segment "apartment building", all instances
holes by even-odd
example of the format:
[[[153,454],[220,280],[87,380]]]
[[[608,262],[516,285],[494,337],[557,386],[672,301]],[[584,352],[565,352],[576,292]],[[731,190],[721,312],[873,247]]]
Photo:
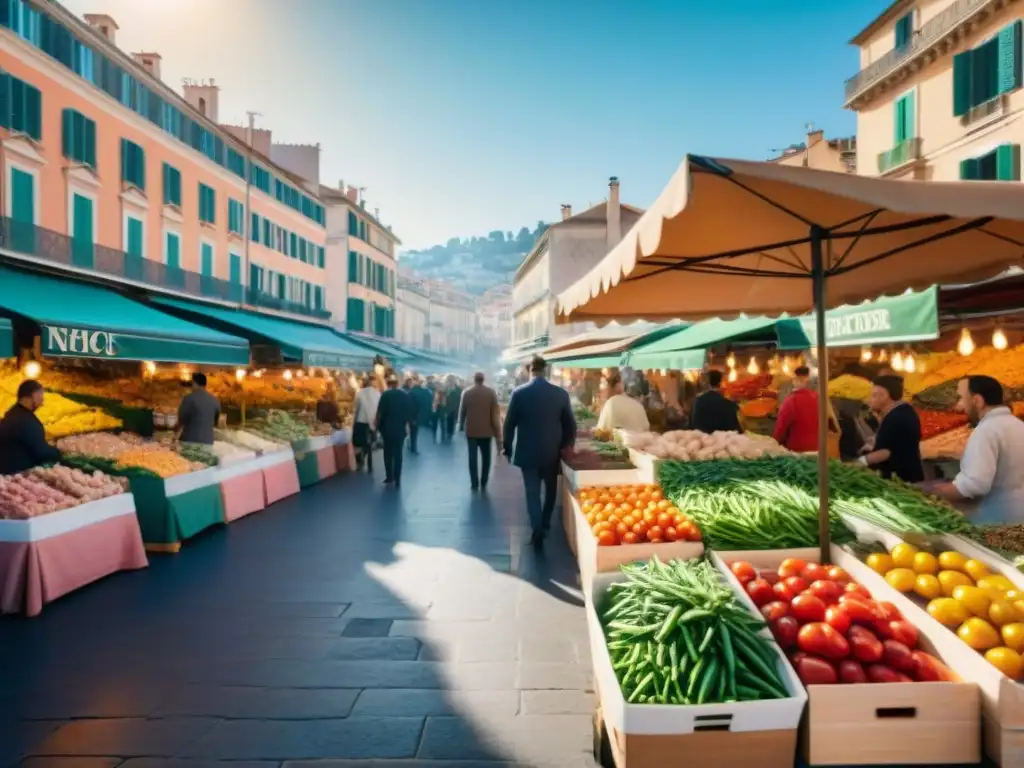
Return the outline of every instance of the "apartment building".
[[[826,139],[823,131],[809,126],[806,141],[801,143],[792,145],[776,153],[769,161],[782,165],[805,167],[843,173],[856,173],[856,137],[850,137],[835,139]]]
[[[1022,75],[1022,5],[1004,0],[903,0],[890,5],[851,41],[860,51],[860,71],[845,83],[845,106],[857,112],[858,174],[917,180],[1021,180],[1020,146],[1024,138]]]
[[[429,323],[430,319],[430,294],[426,281],[413,273],[399,269],[396,297],[396,339],[401,345],[420,350],[430,349]]]
[[[497,360],[512,341],[512,285],[504,284],[489,289],[477,301],[477,323],[478,329],[477,356],[482,360]]]
[[[474,297],[442,281],[426,281],[429,300],[428,329],[428,350],[443,357],[459,360],[471,360],[475,358],[477,325],[476,320],[476,302]]]
[[[2,145],[4,237],[0,252],[6,258],[169,293],[225,303],[255,305],[274,312],[326,319],[326,213],[317,191],[217,122],[219,89],[214,81],[186,82],[182,96],[160,80],[161,55],[154,52],[127,54],[116,46],[117,23],[108,15],[94,14],[80,19],[55,2],[31,3],[21,0],[0,1],[0,141]]]

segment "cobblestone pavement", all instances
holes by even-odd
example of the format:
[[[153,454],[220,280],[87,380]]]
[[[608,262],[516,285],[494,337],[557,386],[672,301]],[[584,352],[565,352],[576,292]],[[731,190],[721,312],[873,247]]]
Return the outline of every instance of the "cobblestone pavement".
[[[457,437],[451,445],[421,445],[421,456],[407,456],[402,490],[384,489],[380,476],[342,475],[252,517],[189,542],[178,556],[153,556],[148,570],[119,575],[52,604],[37,619],[0,618],[0,765],[30,768],[270,768],[274,767],[477,768],[512,766],[592,767],[592,676],[575,566],[559,532],[541,556],[530,549],[519,472],[500,461],[486,496],[469,492],[464,441]]]

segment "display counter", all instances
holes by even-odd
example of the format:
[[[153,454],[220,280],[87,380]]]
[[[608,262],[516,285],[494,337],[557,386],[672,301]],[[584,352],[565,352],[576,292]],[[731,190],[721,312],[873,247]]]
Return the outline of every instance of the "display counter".
[[[131,491],[136,501],[136,509],[146,549],[150,551],[175,553],[179,551],[183,542],[211,527],[225,522],[224,509],[220,491],[219,468],[211,468],[165,479],[150,477],[135,476],[130,479]]]

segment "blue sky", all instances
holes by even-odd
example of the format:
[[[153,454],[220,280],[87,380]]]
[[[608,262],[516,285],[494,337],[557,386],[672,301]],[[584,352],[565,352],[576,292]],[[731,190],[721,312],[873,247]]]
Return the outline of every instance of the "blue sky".
[[[215,78],[221,86],[221,122],[242,122],[247,109],[260,112],[259,126],[273,129],[277,141],[322,144],[321,179],[367,187],[367,201],[410,247],[428,246],[454,236],[483,235],[557,218],[561,202],[579,209],[604,197],[608,176],[620,177],[623,201],[644,207],[654,200],[687,151],[764,160],[772,150],[802,140],[809,121],[832,137],[854,134],[853,114],[842,110],[843,81],[857,71],[857,54],[847,41],[888,5],[884,0],[732,0],[319,0],[64,0],[72,12],[109,12],[120,25],[118,44],[126,50],[155,50],[163,55],[163,78],[178,89],[182,77]]]

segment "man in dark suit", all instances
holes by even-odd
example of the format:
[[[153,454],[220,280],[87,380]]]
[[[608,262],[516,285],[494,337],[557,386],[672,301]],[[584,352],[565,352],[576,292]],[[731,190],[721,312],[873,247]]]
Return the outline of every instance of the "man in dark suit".
[[[432,394],[423,384],[422,380],[417,378],[413,383],[409,392],[416,414],[410,426],[410,453],[418,454],[418,435],[419,429],[429,427],[433,413],[432,408]]]
[[[385,484],[400,487],[403,456],[403,446],[410,425],[415,418],[415,413],[412,399],[405,391],[398,388],[398,378],[392,374],[387,381],[387,390],[381,395],[376,417],[376,431],[382,436],[385,473]]]
[[[557,493],[557,486],[562,451],[575,445],[576,425],[567,391],[546,381],[547,364],[541,357],[534,357],[530,365],[531,381],[517,388],[512,394],[507,410],[503,433],[503,452],[523,473],[527,507],[533,531],[531,542],[535,548],[540,548],[549,530]],[[544,488],[543,504],[541,498],[541,484]]]

